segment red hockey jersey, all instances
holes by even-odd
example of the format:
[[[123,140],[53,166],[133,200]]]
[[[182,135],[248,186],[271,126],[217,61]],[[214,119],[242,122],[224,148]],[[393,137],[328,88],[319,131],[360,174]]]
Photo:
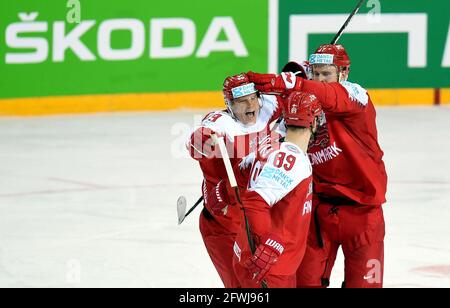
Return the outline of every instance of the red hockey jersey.
[[[240,164],[240,169],[250,169],[251,171],[247,177],[248,189],[242,196],[242,200],[256,246],[262,237],[272,234],[277,235],[283,242],[284,250],[269,273],[276,275],[293,275],[299,267],[305,252],[308,232],[311,218],[312,200],[312,168],[307,156],[300,148],[291,143],[286,142],[281,144],[280,149],[272,152],[267,159],[256,159],[254,155],[248,157]],[[241,227],[234,246],[235,258],[234,262],[243,263],[252,256],[245,227],[245,222],[241,222]],[[240,176],[246,173],[234,172]]]
[[[376,113],[367,91],[357,84],[348,82],[334,83],[324,83],[305,80],[303,85],[302,90],[316,95],[322,104],[324,114],[316,138],[310,142],[308,153],[313,166],[314,188],[315,194],[331,197],[338,197],[352,200],[358,204],[367,205],[381,205],[386,201],[385,197],[387,182],[387,176],[383,159],[383,152],[378,144],[376,121]]]

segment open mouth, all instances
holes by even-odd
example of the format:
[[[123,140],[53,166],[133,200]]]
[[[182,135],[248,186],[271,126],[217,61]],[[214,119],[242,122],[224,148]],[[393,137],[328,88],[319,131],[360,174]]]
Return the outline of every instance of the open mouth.
[[[247,112],[244,114],[248,117],[254,117],[255,115],[255,111],[251,111],[253,112]]]

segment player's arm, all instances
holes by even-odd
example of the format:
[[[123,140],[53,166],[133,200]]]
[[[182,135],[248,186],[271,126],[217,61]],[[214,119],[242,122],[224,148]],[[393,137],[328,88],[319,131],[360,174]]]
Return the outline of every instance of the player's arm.
[[[357,113],[364,112],[369,102],[369,97],[366,90],[357,84],[348,82],[334,83],[327,83],[310,80],[306,80],[289,72],[278,75],[272,74],[260,74],[249,72],[247,75],[251,81],[255,83],[257,89],[264,93],[274,93],[283,94],[289,91],[301,91],[313,94],[319,99],[325,112],[343,116]]]
[[[211,191],[207,191],[206,186],[204,186],[203,193],[205,201],[205,205],[211,213],[221,216],[227,216],[228,206],[237,206],[237,200],[234,189],[230,185],[228,179],[222,179]],[[246,190],[250,176],[251,166],[255,158],[254,154],[250,154],[250,155],[240,160],[235,160],[232,167],[240,193],[243,194]]]
[[[205,117],[202,122],[202,125],[193,132],[190,137],[186,144],[186,147],[191,157],[196,160],[201,161],[201,160],[214,158],[218,154],[218,150],[215,146],[215,144],[211,136],[213,134],[220,135],[224,135],[223,130],[220,125],[219,119],[224,115],[219,112],[212,112]]]
[[[348,82],[334,83],[327,83],[309,80],[303,80],[301,90],[305,92],[314,94],[322,104],[322,107],[325,112],[343,116],[364,112],[369,102],[369,97],[366,90],[357,84]]]
[[[264,199],[259,194],[254,191],[247,191],[244,195],[242,199],[246,215],[256,247],[255,253],[247,259],[242,259],[241,261],[244,267],[248,269],[251,278],[258,282],[262,281],[284,251],[285,245],[282,237],[272,231],[272,221],[270,213],[270,207]]]

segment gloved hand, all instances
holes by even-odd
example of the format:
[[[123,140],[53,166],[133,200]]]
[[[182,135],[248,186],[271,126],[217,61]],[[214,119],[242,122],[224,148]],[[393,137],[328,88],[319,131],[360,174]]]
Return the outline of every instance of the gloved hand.
[[[284,72],[279,75],[273,74],[262,74],[251,72],[247,72],[247,76],[251,82],[255,83],[255,88],[261,92],[266,93],[282,94],[289,90],[300,91],[302,86],[303,78],[297,77],[291,72]]]
[[[246,261],[245,261],[244,265],[249,271],[252,276],[252,279],[258,283],[263,280],[270,270],[273,265],[278,261],[278,257],[283,253],[284,249],[284,245],[281,239],[275,235],[272,234],[263,238],[263,240],[256,250],[255,254]]]
[[[227,214],[227,210],[229,205],[235,205],[237,202],[236,194],[233,188],[229,184],[228,180],[222,180],[210,191],[206,200],[206,205],[214,214],[219,216]]]
[[[186,146],[189,151],[192,158],[199,160],[205,158],[209,159],[211,158],[218,157],[219,149],[215,145],[215,143],[211,137],[212,134],[216,134],[216,136],[220,137],[224,135],[224,134],[217,133],[208,128],[204,127],[201,127],[195,130]]]

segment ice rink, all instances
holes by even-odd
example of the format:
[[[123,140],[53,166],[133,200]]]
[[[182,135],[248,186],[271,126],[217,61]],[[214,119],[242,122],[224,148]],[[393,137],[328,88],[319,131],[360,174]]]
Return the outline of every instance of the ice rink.
[[[179,195],[186,195],[189,207],[200,195],[201,173],[196,163],[184,155],[184,141],[190,128],[201,119],[202,112],[185,112],[128,113],[28,118],[0,118],[0,287],[218,287],[222,286],[203,245],[198,229],[199,208],[180,226],[177,225],[176,202]],[[450,287],[450,107],[386,107],[378,109],[378,123],[380,143],[385,152],[385,161],[389,177],[388,202],[384,207],[387,231],[386,239],[385,287]],[[343,279],[343,263],[341,257],[336,264],[331,279],[332,287],[339,287]]]

